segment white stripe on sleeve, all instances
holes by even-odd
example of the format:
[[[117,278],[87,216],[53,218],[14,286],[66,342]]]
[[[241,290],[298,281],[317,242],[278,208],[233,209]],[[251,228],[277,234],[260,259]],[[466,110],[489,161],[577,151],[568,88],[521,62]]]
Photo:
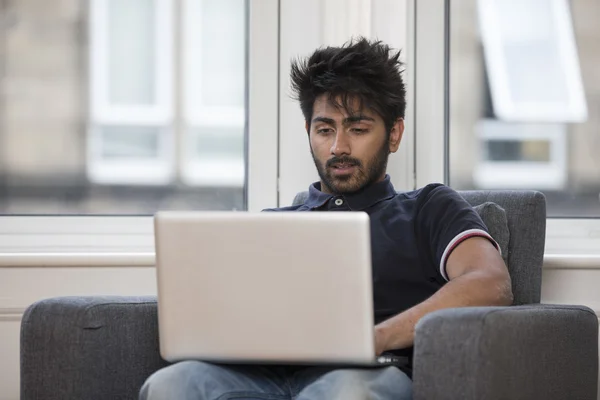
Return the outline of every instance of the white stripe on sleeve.
[[[446,281],[449,281],[446,271],[446,263],[449,256],[454,249],[462,242],[467,239],[471,237],[484,237],[489,239],[493,243],[500,253],[502,253],[500,247],[497,242],[493,239],[489,233],[481,229],[470,229],[460,233],[453,238],[447,246],[444,252],[440,261],[440,272]]]

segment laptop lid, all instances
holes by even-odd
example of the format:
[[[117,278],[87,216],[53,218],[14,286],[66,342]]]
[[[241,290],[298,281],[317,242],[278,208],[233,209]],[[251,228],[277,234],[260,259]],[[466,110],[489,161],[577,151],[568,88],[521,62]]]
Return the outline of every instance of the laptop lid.
[[[374,359],[373,310],[369,216],[361,212],[321,212],[317,213],[281,212],[250,213],[244,212],[158,212],[155,217],[160,352],[164,359],[171,361],[190,359],[227,362],[312,362],[368,363]]]

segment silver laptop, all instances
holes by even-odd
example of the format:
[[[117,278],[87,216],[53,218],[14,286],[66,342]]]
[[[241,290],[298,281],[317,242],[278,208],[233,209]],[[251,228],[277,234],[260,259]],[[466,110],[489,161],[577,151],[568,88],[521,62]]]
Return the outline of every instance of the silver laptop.
[[[378,365],[391,359],[374,357],[373,308],[369,218],[366,213],[344,212],[271,212],[259,213],[237,212],[158,212],[155,217],[155,225],[160,351],[163,358],[172,362],[187,359],[194,359],[227,363],[309,363]]]

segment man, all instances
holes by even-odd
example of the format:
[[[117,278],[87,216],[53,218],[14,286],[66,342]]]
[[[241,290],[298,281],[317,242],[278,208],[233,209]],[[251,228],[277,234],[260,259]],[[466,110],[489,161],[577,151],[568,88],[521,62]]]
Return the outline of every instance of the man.
[[[510,305],[512,301],[510,277],[495,243],[477,213],[455,192],[446,186],[434,184],[412,192],[397,194],[386,172],[388,155],[397,151],[404,131],[405,87],[401,76],[399,55],[382,43],[359,39],[340,47],[328,47],[317,50],[307,59],[293,63],[291,72],[292,86],[304,115],[312,155],[321,180],[310,186],[308,197],[304,204],[270,211],[365,211],[370,215],[371,226],[376,354],[387,352],[410,357],[415,325],[421,317],[432,311],[450,307]],[[140,392],[143,399],[411,399],[410,364],[401,368],[394,366],[365,369],[335,369],[318,367],[268,366],[230,366],[188,361],[165,368],[149,378]]]

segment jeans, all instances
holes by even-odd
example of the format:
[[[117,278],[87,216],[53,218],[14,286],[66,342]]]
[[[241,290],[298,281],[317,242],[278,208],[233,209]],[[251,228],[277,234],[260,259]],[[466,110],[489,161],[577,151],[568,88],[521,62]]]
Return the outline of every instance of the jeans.
[[[165,399],[182,400],[221,400],[234,399],[305,400],[334,399],[355,400],[412,399],[412,381],[404,372],[393,366],[377,368],[355,369],[348,368],[336,369],[321,367],[277,366],[220,365],[197,361],[184,361],[162,369],[150,376],[141,389],[140,400],[161,400]]]

